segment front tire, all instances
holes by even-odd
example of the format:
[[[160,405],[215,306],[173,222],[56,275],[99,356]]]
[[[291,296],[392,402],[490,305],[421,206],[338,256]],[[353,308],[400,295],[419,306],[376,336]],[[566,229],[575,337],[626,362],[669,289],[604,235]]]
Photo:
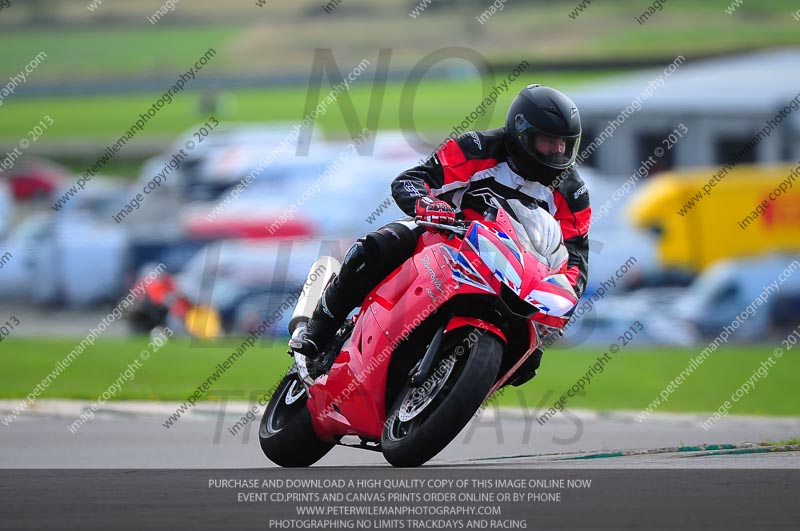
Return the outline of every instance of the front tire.
[[[282,467],[306,467],[315,463],[330,451],[335,445],[318,440],[313,428],[311,415],[306,403],[308,398],[307,394],[294,372],[286,375],[267,405],[259,427],[259,438],[262,451],[269,460]]]
[[[486,397],[496,379],[502,361],[503,345],[497,337],[481,329],[467,328],[464,333],[473,332],[478,337],[466,351],[463,346],[467,340],[445,342],[435,369],[427,381],[420,388],[403,387],[389,412],[382,434],[381,444],[384,457],[392,465],[398,467],[412,467],[419,466],[431,459],[447,446],[468,423]],[[457,354],[459,348],[463,354]]]

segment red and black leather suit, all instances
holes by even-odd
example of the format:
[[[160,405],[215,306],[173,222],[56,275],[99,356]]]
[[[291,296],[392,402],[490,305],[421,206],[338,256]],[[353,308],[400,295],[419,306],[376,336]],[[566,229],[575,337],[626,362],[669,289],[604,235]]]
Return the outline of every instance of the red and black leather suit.
[[[524,204],[537,205],[547,210],[560,224],[569,256],[567,277],[580,298],[585,288],[588,270],[588,234],[591,216],[591,208],[586,187],[574,167],[567,170],[553,188],[537,181],[527,180],[515,172],[507,156],[504,128],[481,132],[471,131],[453,140],[449,140],[425,163],[404,172],[392,182],[392,194],[398,206],[407,214],[414,215],[416,201],[423,195],[430,195],[447,202],[473,219],[483,213],[491,204],[488,199],[492,196],[508,199],[518,199]]]

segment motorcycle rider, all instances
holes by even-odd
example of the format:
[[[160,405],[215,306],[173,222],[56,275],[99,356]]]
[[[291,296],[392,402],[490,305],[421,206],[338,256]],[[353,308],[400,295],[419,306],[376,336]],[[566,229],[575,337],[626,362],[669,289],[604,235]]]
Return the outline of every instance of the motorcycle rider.
[[[523,204],[545,208],[560,224],[569,255],[566,275],[579,298],[584,291],[588,272],[588,232],[592,214],[587,189],[574,167],[581,136],[580,118],[576,106],[567,96],[555,89],[535,84],[523,88],[510,105],[504,127],[486,131],[470,131],[447,141],[427,161],[400,174],[391,184],[392,194],[399,208],[407,214],[429,222],[452,223],[460,213],[471,219],[479,218],[495,198],[520,200]],[[356,241],[346,254],[339,274],[329,283],[306,326],[297,328],[289,344],[291,349],[313,360],[319,356],[349,314],[378,283],[413,254],[418,238],[426,230],[408,218],[388,224]],[[518,386],[534,377],[541,361],[542,351],[538,349],[518,370],[509,383]]]

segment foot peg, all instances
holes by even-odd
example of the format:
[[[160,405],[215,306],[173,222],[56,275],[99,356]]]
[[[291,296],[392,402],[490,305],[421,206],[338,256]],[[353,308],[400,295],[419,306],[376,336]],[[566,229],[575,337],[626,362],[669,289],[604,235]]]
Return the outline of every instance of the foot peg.
[[[319,348],[317,344],[307,336],[305,325],[301,325],[295,329],[289,341],[289,346],[291,350],[290,354],[295,353],[301,354],[310,359],[316,358],[319,354]]]
[[[335,359],[331,353],[326,352],[320,353],[317,344],[306,337],[305,331],[305,326],[298,326],[293,333],[289,343],[289,354],[294,357],[300,376],[308,386],[313,385],[315,380],[329,371],[332,366]]]

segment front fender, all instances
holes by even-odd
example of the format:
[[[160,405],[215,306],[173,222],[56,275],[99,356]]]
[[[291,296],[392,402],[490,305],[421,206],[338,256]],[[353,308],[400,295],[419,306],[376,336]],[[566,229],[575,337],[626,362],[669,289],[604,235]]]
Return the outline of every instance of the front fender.
[[[497,336],[504,344],[508,344],[505,334],[495,325],[479,318],[458,316],[455,316],[450,319],[445,328],[445,334],[457,329],[469,326],[482,329],[490,332]]]

